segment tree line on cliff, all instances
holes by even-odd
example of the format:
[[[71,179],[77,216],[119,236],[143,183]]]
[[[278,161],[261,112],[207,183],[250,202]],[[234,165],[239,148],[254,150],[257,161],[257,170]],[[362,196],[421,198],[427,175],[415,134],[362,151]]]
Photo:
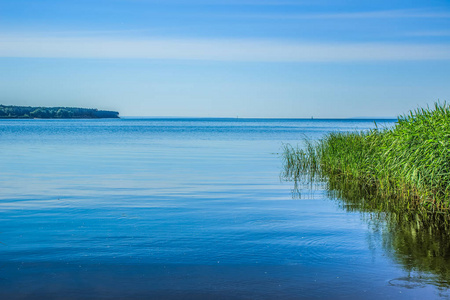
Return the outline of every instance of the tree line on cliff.
[[[4,118],[13,119],[17,118],[20,119],[32,119],[36,118],[45,119],[62,119],[85,118],[119,118],[119,113],[114,111],[107,111],[95,109],[80,108],[68,107],[41,107],[19,106],[12,106],[0,105],[0,118]]]

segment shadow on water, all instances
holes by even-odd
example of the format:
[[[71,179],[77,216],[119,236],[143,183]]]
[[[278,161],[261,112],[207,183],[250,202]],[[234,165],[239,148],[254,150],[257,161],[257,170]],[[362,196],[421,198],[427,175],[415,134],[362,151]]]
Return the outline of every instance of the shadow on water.
[[[388,284],[408,288],[420,288],[430,284],[435,286],[442,292],[441,296],[448,296],[450,285],[450,213],[446,212],[430,212],[406,200],[396,199],[387,199],[377,195],[377,191],[373,188],[342,177],[316,173],[312,174],[302,174],[293,170],[291,165],[285,164],[281,176],[282,180],[292,182],[293,186],[292,192],[294,197],[301,198],[301,191],[306,189],[311,190],[325,190],[329,199],[336,202],[341,209],[350,212],[360,212],[362,218],[368,225],[373,235],[379,238],[385,255],[389,257],[403,268],[410,275],[405,277],[391,280]]]

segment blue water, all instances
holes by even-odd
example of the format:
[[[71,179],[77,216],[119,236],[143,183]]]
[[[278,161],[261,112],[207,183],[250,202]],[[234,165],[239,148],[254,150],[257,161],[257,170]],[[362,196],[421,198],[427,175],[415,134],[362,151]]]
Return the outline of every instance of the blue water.
[[[292,198],[292,183],[280,180],[282,162],[279,153],[284,143],[300,144],[305,137],[316,139],[333,130],[347,131],[374,128],[374,120],[280,120],[258,119],[129,119],[112,120],[0,120],[0,243],[0,299],[87,299],[92,298],[143,299],[179,298],[242,299],[311,299],[432,299],[447,295],[447,290],[428,282],[413,285],[420,276],[393,259],[395,250],[383,246],[383,236],[358,212],[347,212],[336,202],[328,198],[325,190],[303,190],[301,199]],[[392,125],[393,120],[378,120],[379,124]]]

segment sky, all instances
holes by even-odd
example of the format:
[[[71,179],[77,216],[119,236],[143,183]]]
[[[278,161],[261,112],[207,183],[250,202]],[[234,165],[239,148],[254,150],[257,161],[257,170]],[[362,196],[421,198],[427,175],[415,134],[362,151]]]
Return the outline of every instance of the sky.
[[[0,0],[0,105],[89,107],[119,111],[123,116],[311,118],[395,117],[416,108],[450,100],[450,0],[413,1],[317,0],[163,0]]]

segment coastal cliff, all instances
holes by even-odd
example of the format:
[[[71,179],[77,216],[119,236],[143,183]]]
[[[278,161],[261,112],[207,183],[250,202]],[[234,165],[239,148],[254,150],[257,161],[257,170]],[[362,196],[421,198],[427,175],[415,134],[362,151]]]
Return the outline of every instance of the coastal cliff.
[[[20,106],[10,106],[0,105],[0,119],[33,119],[37,118],[42,119],[86,119],[109,118],[119,118],[119,112],[94,109],[67,107],[42,107]]]

